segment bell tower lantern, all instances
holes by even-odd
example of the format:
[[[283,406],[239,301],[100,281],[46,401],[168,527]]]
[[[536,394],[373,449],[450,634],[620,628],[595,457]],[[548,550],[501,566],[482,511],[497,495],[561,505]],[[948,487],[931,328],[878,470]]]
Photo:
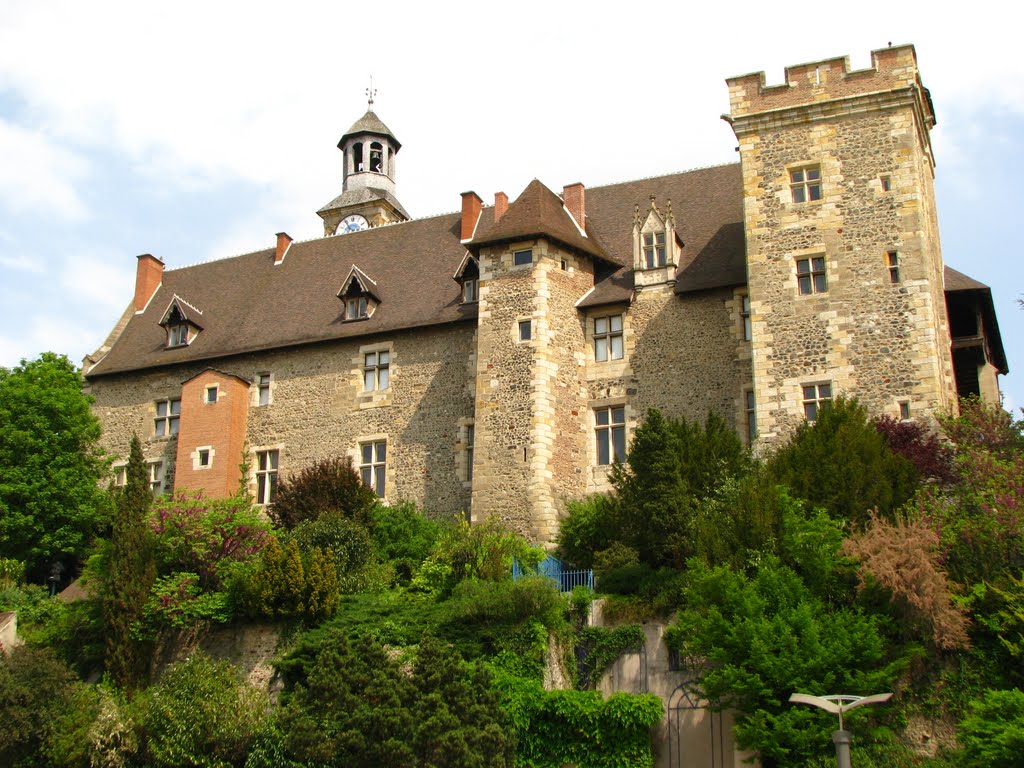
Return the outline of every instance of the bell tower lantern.
[[[345,133],[337,143],[343,157],[342,193],[317,212],[324,221],[324,235],[329,236],[406,220],[410,218],[396,197],[395,176],[396,156],[402,145],[373,110],[375,89],[367,89],[368,109]]]

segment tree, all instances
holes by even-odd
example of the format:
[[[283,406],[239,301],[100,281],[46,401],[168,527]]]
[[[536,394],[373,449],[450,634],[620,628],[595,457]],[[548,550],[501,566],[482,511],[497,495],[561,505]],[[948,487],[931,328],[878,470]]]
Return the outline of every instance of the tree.
[[[94,536],[103,529],[109,518],[104,495],[98,485],[107,467],[98,445],[100,426],[90,409],[91,398],[82,395],[80,374],[65,356],[45,352],[37,360],[25,361],[10,370],[0,367],[0,557],[12,557],[26,562],[30,579],[43,580],[55,562],[67,567],[82,557]]]
[[[153,545],[145,519],[152,499],[147,470],[137,435],[133,435],[126,473],[126,485],[117,501],[101,597],[107,634],[107,669],[116,683],[130,690],[145,681],[148,674],[148,655],[143,643],[133,637],[134,624],[141,618],[156,575]]]
[[[1018,689],[988,691],[981,700],[974,702],[970,715],[960,723],[958,736],[962,744],[967,768],[988,768],[993,765],[1002,768],[1024,768],[1024,692]]]
[[[328,512],[335,512],[362,524],[368,523],[370,511],[375,502],[376,496],[363,482],[348,456],[320,460],[309,466],[296,475],[280,483],[268,512],[275,524],[291,529],[306,519],[315,519]]]

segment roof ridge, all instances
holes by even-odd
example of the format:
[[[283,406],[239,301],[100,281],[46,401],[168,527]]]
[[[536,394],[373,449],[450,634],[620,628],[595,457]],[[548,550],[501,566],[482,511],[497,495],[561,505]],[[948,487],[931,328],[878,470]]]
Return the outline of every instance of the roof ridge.
[[[700,171],[708,170],[733,166],[740,166],[739,162],[728,162],[694,167],[673,172],[648,176],[639,177],[585,188],[588,191],[633,183],[641,181],[645,181],[665,178],[673,176],[679,176]]]

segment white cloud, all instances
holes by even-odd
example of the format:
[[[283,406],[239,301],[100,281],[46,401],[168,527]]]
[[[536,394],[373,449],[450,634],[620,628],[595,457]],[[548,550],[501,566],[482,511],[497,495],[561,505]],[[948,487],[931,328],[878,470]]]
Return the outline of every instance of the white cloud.
[[[87,207],[74,186],[88,171],[88,163],[79,155],[59,145],[50,137],[40,132],[30,130],[0,119],[0,165],[4,170],[0,177],[0,204],[17,213],[33,211],[72,220],[83,219],[87,214]]]

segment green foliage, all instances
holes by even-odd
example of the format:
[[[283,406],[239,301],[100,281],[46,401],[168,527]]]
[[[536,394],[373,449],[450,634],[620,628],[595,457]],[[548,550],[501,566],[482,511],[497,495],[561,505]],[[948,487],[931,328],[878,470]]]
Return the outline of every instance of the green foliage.
[[[315,519],[326,513],[336,513],[362,524],[367,524],[376,499],[375,493],[364,485],[349,456],[320,460],[305,468],[298,474],[281,481],[275,493],[273,503],[267,511],[276,525],[291,529],[303,521]]]
[[[832,608],[815,596],[794,570],[770,558],[751,576],[722,567],[709,569],[695,562],[692,567],[685,609],[665,640],[680,651],[693,669],[700,669],[700,685],[704,697],[716,706],[738,709],[735,732],[739,746],[756,751],[765,759],[792,766],[829,747],[829,724],[809,711],[788,705],[788,696],[796,691],[824,694],[833,691],[863,695],[889,690],[901,665],[888,661],[878,618],[853,608]]]
[[[58,765],[72,768],[89,766],[86,735],[97,710],[97,701],[91,689],[80,682],[67,666],[46,649],[14,648],[8,656],[0,652],[0,734],[0,765],[16,768],[34,768],[41,765]]]
[[[24,577],[25,569],[25,562],[11,558],[0,558],[0,590],[5,590],[21,584]]]
[[[603,494],[595,494],[581,500],[571,501],[567,504],[567,516],[561,521],[558,537],[559,557],[575,567],[585,569],[595,567],[595,554],[606,550],[614,544],[617,527],[617,506],[613,499]]]
[[[0,591],[0,611],[13,610],[18,611],[18,633],[28,646],[49,649],[84,678],[102,667],[104,652],[104,632],[101,606],[95,599],[66,603],[55,597],[49,597],[47,588],[37,586],[26,586],[19,589]]]
[[[90,408],[91,399],[82,394],[80,374],[65,356],[45,352],[37,360],[23,361],[13,369],[0,368],[0,556],[26,562],[30,579],[43,581],[56,561],[70,567],[84,555],[93,537],[102,531],[109,521],[109,508],[98,484],[106,471],[106,463],[98,446],[100,427]]]
[[[126,485],[117,502],[106,565],[105,578],[100,588],[106,634],[106,664],[113,681],[131,691],[148,678],[150,653],[146,643],[136,638],[134,626],[141,616],[156,575],[152,538],[144,519],[152,499],[147,470],[138,437],[133,435],[126,473]]]
[[[599,693],[591,691],[545,691],[540,682],[498,674],[496,682],[504,697],[504,707],[510,718],[517,742],[515,765],[533,768],[562,768],[568,764],[583,768],[653,768],[654,760],[650,746],[650,729],[662,718],[662,702],[655,696],[617,693],[605,700]]]
[[[869,419],[866,410],[855,401],[840,397],[820,412],[815,422],[801,424],[790,441],[769,460],[768,469],[775,482],[788,488],[792,494],[824,508],[836,519],[865,524],[871,510],[875,509],[886,518],[914,495],[918,481],[917,471],[910,461],[893,453]]]
[[[994,765],[1003,768],[1024,768],[1024,693],[1019,689],[1009,690],[991,690],[972,706],[971,714],[959,724],[958,737],[963,748],[965,768],[989,768]]]
[[[169,668],[157,684],[138,697],[133,704],[142,735],[142,754],[146,766],[213,768],[224,768],[243,765],[250,745],[262,726],[267,702],[264,694],[240,681],[236,669],[226,662],[213,661],[199,652]]]
[[[356,571],[366,565],[372,554],[372,549],[369,531],[364,525],[344,517],[337,513],[327,513],[317,518],[306,520],[298,524],[290,533],[290,538],[297,543],[301,551],[306,552],[316,549],[323,551],[332,550],[337,573],[341,576]]]
[[[290,539],[283,548],[276,537],[271,537],[257,560],[251,567],[231,568],[227,586],[232,602],[242,614],[257,618],[296,619],[318,622],[332,616],[338,605],[338,578],[333,551],[313,547],[303,554],[294,538]]]
[[[155,537],[161,572],[166,574],[181,571],[198,574],[203,587],[215,589],[221,586],[219,570],[224,563],[245,560],[260,552],[270,536],[269,527],[244,498],[208,499],[200,492],[177,491],[173,496],[162,497],[153,502],[148,519],[149,525]]]
[[[441,533],[442,527],[438,522],[425,516],[411,503],[400,503],[390,506],[376,505],[371,511],[371,533],[374,550],[380,560],[394,563],[400,579],[406,583],[415,573],[421,564],[430,554]]]
[[[144,608],[135,635],[140,638],[155,639],[160,631],[166,628],[187,628],[204,621],[225,623],[233,617],[228,595],[224,592],[209,592],[201,590],[199,574],[179,572],[170,576],[157,578]]]
[[[581,628],[578,639],[579,647],[577,651],[579,686],[584,689],[594,689],[606,671],[625,653],[641,649],[646,641],[642,626],[632,624],[608,629],[603,627],[589,626]]]

